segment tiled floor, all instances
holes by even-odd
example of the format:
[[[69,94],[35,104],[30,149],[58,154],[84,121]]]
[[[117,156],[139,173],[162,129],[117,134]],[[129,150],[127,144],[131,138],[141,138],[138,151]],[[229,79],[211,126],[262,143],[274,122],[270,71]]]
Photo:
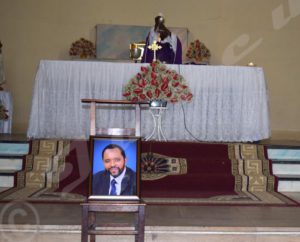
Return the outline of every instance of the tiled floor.
[[[283,194],[292,199],[298,202],[299,204],[300,202],[300,192],[282,192]]]
[[[300,207],[259,206],[165,206],[146,206],[146,226],[203,226],[254,227],[300,227]],[[79,204],[37,204],[22,202],[17,203],[0,203],[0,208],[2,216],[2,223],[6,224],[10,215],[20,211],[26,211],[27,216],[16,216],[14,220],[14,224],[28,224],[55,225],[79,225],[81,222],[81,208]],[[126,215],[118,216],[118,219],[127,221],[128,216]],[[113,216],[108,219],[116,219]],[[298,193],[295,197],[299,197]]]
[[[0,187],[0,192],[2,192],[10,188],[6,187]]]

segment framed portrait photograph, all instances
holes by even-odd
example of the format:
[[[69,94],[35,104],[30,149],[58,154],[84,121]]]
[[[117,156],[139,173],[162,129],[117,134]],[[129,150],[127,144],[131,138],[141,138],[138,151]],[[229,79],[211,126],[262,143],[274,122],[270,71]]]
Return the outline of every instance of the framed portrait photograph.
[[[140,137],[120,136],[90,136],[90,159],[91,167],[89,183],[89,200],[101,200],[105,199],[112,200],[138,200],[140,196],[140,144],[141,140]]]

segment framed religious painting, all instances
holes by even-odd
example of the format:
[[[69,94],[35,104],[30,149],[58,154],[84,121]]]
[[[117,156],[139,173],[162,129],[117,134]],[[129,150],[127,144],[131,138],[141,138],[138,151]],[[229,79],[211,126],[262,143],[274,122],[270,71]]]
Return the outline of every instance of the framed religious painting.
[[[90,136],[90,162],[91,166],[89,181],[89,200],[139,200],[140,194],[140,144],[141,140],[140,137],[122,136]]]
[[[144,26],[126,25],[104,24],[96,24],[96,55],[97,59],[106,60],[115,60],[130,61],[130,48],[131,44],[138,44],[145,43],[146,38],[152,26]],[[188,45],[188,34],[189,32],[187,28],[177,27],[169,27],[169,30],[177,35],[181,41],[182,45],[182,53],[186,53]],[[140,44],[139,48],[143,49]],[[185,58],[185,56],[182,57]]]

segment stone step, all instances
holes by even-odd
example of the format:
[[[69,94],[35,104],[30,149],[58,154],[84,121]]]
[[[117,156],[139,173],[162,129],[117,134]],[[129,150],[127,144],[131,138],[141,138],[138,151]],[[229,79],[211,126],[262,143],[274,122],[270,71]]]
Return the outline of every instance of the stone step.
[[[29,143],[27,142],[0,142],[0,156],[22,156],[28,154],[29,150]]]
[[[300,175],[298,176],[285,177],[279,178],[278,185],[278,191],[281,192],[299,192],[300,190]]]
[[[300,151],[299,147],[289,147],[284,146],[280,147],[269,147],[267,150],[268,155],[268,159],[272,160],[272,168],[273,174],[279,178],[278,183],[278,191],[283,192],[300,192]]]
[[[279,180],[291,181],[295,180],[299,180],[300,178],[300,174],[286,174],[282,175],[280,175],[276,176],[280,179]]]
[[[23,164],[23,156],[28,154],[29,150],[29,142],[25,141],[2,141],[4,140],[0,141],[0,184],[1,190],[6,190],[4,189],[14,187],[15,177],[15,172],[18,171],[22,170]]]
[[[300,161],[300,149],[297,147],[283,147],[281,148],[269,148],[267,149],[268,159],[275,160],[293,160]]]
[[[300,164],[300,160],[272,160],[272,164]]]
[[[0,186],[3,187],[13,187],[14,185],[14,175],[12,174],[5,174],[1,173],[0,176]]]
[[[291,177],[293,175],[295,176],[300,175],[300,162],[299,164],[297,163],[292,164],[290,163],[273,163],[272,166],[273,174],[277,176],[284,177],[285,177],[285,174],[287,177]]]
[[[6,156],[8,157],[0,157],[0,173],[2,173],[2,171],[9,170],[13,171],[17,171],[22,170],[23,165],[23,161],[22,157],[12,157]]]
[[[0,187],[0,193],[4,191],[9,189],[11,187]]]
[[[22,170],[23,165],[23,161],[22,157],[10,156],[3,156],[5,157],[0,157],[0,186],[3,187],[13,187],[14,185],[15,177],[15,173],[18,171]]]
[[[180,242],[184,241],[195,242],[220,242],[218,241],[227,242],[237,241],[242,242],[280,242],[284,241],[293,242],[299,242],[300,232],[300,228],[296,227],[211,227],[189,226],[145,226],[145,242]],[[0,224],[0,230],[1,238],[5,241],[23,242],[24,240],[29,241],[57,242],[68,241],[81,242],[81,225],[22,225],[14,224],[10,225]],[[134,236],[124,236],[100,235],[102,236],[96,236],[96,242],[106,241],[117,242],[129,242],[134,241]]]

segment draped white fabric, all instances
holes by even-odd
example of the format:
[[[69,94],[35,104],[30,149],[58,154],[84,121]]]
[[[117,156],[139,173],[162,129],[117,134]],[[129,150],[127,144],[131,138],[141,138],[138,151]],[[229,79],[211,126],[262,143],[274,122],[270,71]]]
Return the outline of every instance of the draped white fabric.
[[[13,106],[13,103],[12,98],[10,92],[4,91],[0,91],[0,102],[3,104],[7,111],[8,116],[9,116],[7,120],[0,120],[0,133],[11,133],[12,125]]]
[[[163,117],[163,129],[168,140],[192,140],[196,138],[203,141],[255,141],[270,137],[267,88],[262,68],[254,67],[222,66],[176,65],[168,65],[168,68],[174,69],[185,77],[194,96],[191,103],[168,104],[168,108]],[[140,70],[140,66],[148,64],[96,62],[90,61],[52,61],[42,60],[36,74],[30,121],[27,136],[34,138],[66,138],[70,139],[89,138],[89,104],[81,104],[81,99],[88,98],[122,100],[123,86]],[[134,109],[130,107],[110,106],[97,106],[97,127],[117,127],[121,128],[135,127]],[[153,121],[149,112],[145,107],[142,111],[142,136],[145,137],[151,133],[153,128]]]

